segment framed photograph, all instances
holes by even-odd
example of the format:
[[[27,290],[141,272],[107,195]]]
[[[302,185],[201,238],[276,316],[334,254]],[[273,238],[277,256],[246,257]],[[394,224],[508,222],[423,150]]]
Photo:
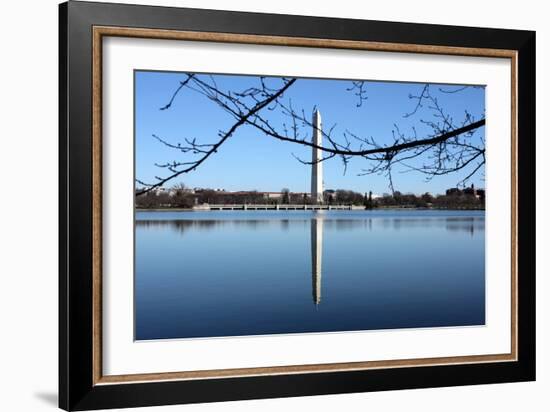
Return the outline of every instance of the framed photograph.
[[[98,3],[70,2],[60,5],[60,408],[80,410],[535,380],[535,32],[523,31]]]

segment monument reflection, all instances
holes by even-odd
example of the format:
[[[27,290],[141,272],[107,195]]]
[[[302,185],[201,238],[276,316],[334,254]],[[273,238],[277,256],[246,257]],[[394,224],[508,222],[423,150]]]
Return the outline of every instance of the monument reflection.
[[[249,230],[267,230],[271,227],[279,226],[280,230],[287,232],[297,226],[302,226],[306,230],[305,234],[307,237],[307,225],[310,224],[310,245],[311,295],[314,306],[318,306],[322,299],[323,243],[324,231],[349,231],[366,230],[370,232],[374,229],[387,231],[391,230],[398,231],[403,229],[412,230],[423,228],[442,228],[454,234],[467,233],[473,236],[478,231],[484,232],[484,219],[477,217],[448,217],[440,218],[428,217],[424,218],[396,217],[360,218],[342,218],[336,219],[330,215],[325,215],[321,210],[308,219],[291,219],[287,218],[279,220],[271,219],[231,219],[155,220],[136,220],[136,226],[142,229],[159,230],[169,227],[182,235],[215,230],[224,231],[231,227],[238,230],[245,228]]]
[[[322,263],[323,247],[323,225],[324,223],[322,217],[318,217],[311,219],[311,246],[312,290],[312,296],[314,304],[316,305],[320,304],[321,300]]]

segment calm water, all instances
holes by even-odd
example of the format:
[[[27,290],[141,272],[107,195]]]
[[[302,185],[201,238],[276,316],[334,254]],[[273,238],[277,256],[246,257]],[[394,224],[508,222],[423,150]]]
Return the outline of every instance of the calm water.
[[[318,213],[299,211],[212,211],[208,212],[136,212],[135,261],[136,339],[157,339],[383,329],[396,328],[480,325],[485,324],[485,290],[484,257],[485,220],[483,211],[335,211]]]

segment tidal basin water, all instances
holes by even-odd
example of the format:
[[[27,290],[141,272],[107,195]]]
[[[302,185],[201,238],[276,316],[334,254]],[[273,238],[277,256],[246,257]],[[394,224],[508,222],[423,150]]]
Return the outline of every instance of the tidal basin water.
[[[481,325],[485,324],[485,219],[483,211],[458,211],[400,210],[396,211],[216,211],[194,212],[136,212],[135,245],[135,339],[140,340],[389,329]]]

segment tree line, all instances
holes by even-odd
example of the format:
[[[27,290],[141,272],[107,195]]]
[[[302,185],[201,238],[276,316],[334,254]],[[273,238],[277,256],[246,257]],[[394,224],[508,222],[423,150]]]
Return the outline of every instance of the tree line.
[[[229,192],[211,189],[201,189],[193,191],[180,185],[166,191],[152,191],[136,197],[136,207],[140,209],[150,209],[173,208],[191,209],[195,206],[203,204],[313,204],[313,199],[306,193],[295,193],[284,187],[280,193],[273,194],[256,191]],[[480,191],[452,189],[443,195],[433,195],[429,193],[418,195],[396,191],[392,194],[385,194],[379,197],[373,197],[372,192],[360,193],[352,190],[339,189],[323,191],[324,203],[330,205],[346,205],[363,206],[367,209],[386,208],[423,208],[446,209],[485,209],[484,191]]]

